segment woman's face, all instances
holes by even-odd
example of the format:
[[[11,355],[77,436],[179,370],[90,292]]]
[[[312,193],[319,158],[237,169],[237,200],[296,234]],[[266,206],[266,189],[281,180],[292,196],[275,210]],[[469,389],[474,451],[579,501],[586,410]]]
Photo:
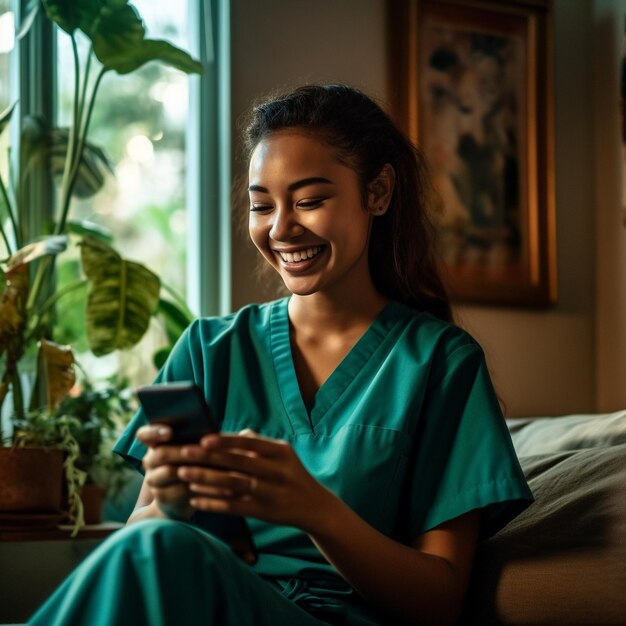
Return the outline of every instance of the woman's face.
[[[296,295],[309,295],[321,291],[346,295],[364,281],[370,281],[367,252],[371,216],[363,205],[363,200],[356,171],[339,162],[332,148],[310,136],[296,131],[281,131],[268,136],[257,145],[251,157],[249,171],[249,186],[250,206],[249,231],[253,242],[266,259],[278,272],[289,290]]]

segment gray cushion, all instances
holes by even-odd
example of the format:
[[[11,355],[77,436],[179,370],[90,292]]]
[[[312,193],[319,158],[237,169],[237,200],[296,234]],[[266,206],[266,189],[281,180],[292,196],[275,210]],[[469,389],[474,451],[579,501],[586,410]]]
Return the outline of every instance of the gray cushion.
[[[525,456],[541,454],[547,454],[560,451],[606,446],[626,443],[626,410],[613,413],[572,415],[561,417],[511,419],[507,421],[518,456]]]

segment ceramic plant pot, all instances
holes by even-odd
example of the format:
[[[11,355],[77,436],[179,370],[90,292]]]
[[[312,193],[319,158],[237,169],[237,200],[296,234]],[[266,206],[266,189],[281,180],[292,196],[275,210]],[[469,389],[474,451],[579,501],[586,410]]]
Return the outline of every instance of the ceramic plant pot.
[[[59,449],[19,447],[14,448],[0,447],[0,511],[7,513],[33,513],[60,512],[62,508],[63,474],[63,451]]]

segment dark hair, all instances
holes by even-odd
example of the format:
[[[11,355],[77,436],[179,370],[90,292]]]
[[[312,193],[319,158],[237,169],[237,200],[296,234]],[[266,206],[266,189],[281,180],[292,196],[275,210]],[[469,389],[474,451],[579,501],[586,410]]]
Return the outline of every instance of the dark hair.
[[[339,159],[354,169],[359,178],[365,199],[367,184],[376,178],[387,162],[395,169],[395,187],[387,213],[374,219],[369,248],[369,267],[375,287],[382,294],[419,310],[426,311],[443,320],[451,321],[452,315],[448,296],[438,272],[434,251],[434,231],[427,214],[427,202],[433,192],[423,156],[396,126],[388,115],[370,98],[355,88],[340,84],[307,85],[288,92],[276,94],[252,108],[244,136],[248,159],[259,142],[272,133],[289,128],[295,128],[314,135],[335,149]]]

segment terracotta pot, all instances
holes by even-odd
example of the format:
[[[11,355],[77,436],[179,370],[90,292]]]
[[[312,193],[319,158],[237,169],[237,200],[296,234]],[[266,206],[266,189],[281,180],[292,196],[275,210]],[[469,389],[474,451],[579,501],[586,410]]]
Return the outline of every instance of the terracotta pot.
[[[57,449],[39,448],[16,448],[0,447],[0,511],[7,512],[26,512],[31,513],[60,512],[62,504],[63,472],[63,451]]]
[[[102,508],[106,492],[105,487],[95,484],[85,484],[81,490],[81,497],[84,509],[84,519],[86,524],[99,524],[102,520]]]

